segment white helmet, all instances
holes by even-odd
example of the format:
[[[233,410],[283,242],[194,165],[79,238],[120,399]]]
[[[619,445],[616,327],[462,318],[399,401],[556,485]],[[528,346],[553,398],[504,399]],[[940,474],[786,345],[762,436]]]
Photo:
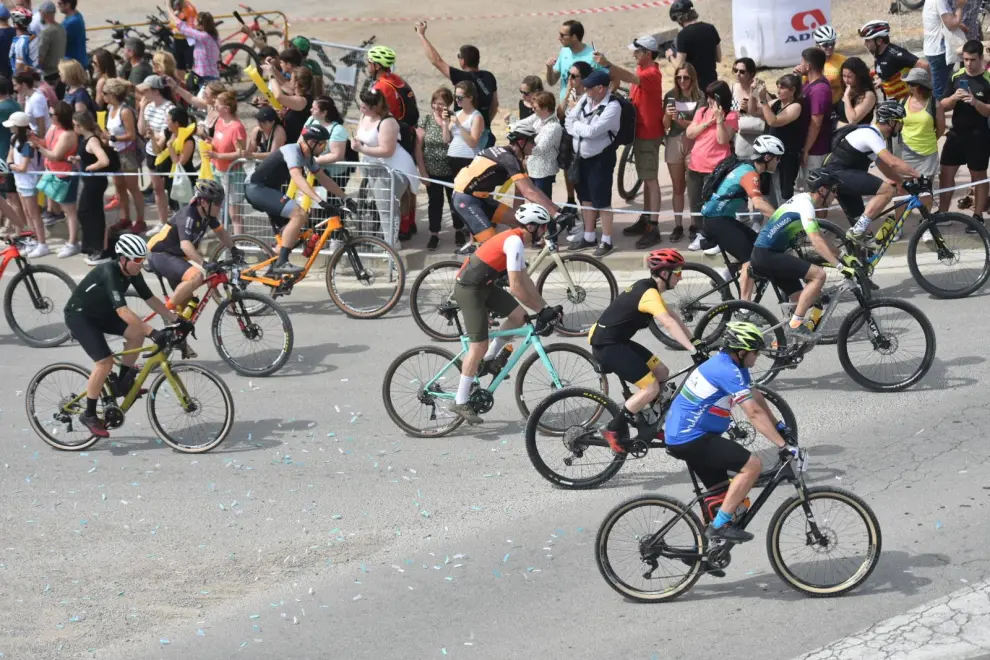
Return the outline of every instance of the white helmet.
[[[131,259],[145,258],[148,252],[147,244],[143,238],[134,234],[129,233],[125,233],[120,235],[117,241],[115,249],[116,254]]]
[[[890,36],[890,25],[886,21],[880,20],[875,20],[865,23],[859,30],[859,36],[864,39],[868,40],[878,38]]]
[[[828,24],[820,26],[814,30],[812,35],[815,43],[821,46],[827,44],[834,45],[838,38],[838,33]]]
[[[538,225],[543,225],[547,224],[551,221],[551,217],[547,210],[541,205],[534,203],[527,203],[522,205],[516,210],[515,215],[516,221],[523,225],[533,224]]]
[[[754,159],[764,156],[782,156],[785,151],[782,141],[776,137],[769,135],[762,135],[757,137],[754,143]]]

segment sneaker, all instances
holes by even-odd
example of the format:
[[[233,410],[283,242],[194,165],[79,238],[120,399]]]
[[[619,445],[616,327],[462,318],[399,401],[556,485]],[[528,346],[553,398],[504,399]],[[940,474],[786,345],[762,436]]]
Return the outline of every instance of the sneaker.
[[[614,248],[612,244],[602,241],[597,247],[593,253],[593,256],[597,258],[601,258],[607,255],[612,252]]]
[[[476,413],[472,405],[469,403],[455,404],[449,407],[449,411],[457,415],[462,418],[470,424],[475,425],[481,424],[483,421],[481,417]]]
[[[607,429],[602,431],[602,436],[608,443],[611,449],[617,454],[625,454],[627,451],[625,444],[618,431],[617,431]]]
[[[973,214],[973,219],[977,221],[980,225],[984,225],[984,221],[981,215],[977,214]],[[973,234],[977,233],[977,229],[971,226],[967,226],[965,233],[969,234]]]
[[[76,255],[80,253],[81,249],[79,244],[66,243],[58,253],[57,256],[60,259],[71,257]]]
[[[50,248],[44,243],[37,243],[26,256],[30,259],[35,259],[43,257],[49,255],[51,252]]]
[[[297,275],[303,271],[303,267],[287,262],[280,264],[275,264],[272,269],[272,273],[280,275]]]
[[[590,248],[596,247],[597,245],[595,241],[589,241],[585,240],[582,236],[579,240],[575,241],[568,247],[568,251],[578,251]]]
[[[146,223],[143,221],[138,221],[132,225],[131,232],[138,235],[146,232],[148,228]],[[157,228],[160,229],[161,225]]]
[[[647,227],[635,244],[636,249],[645,249],[662,242],[662,237],[657,225],[652,223],[647,223]]]
[[[701,236],[700,248],[705,251],[709,250],[714,247],[717,247],[717,242],[707,237],[702,234],[698,234]]]
[[[79,421],[94,435],[101,438],[106,438],[110,435],[106,428],[104,421],[95,415],[89,415],[84,413],[79,416]]]
[[[473,242],[467,242],[457,248],[454,252],[456,255],[465,256],[473,254],[476,250],[478,246]]]
[[[789,322],[784,326],[785,335],[805,342],[813,341],[814,337],[814,332],[806,325],[807,321],[796,328],[792,327]]]
[[[845,237],[847,240],[861,247],[869,248],[872,241],[872,236],[865,232],[859,233],[855,232],[855,230],[851,228],[846,232]]]
[[[105,211],[110,211],[118,208],[120,204],[120,200],[119,195],[113,195],[105,205],[104,208]]]
[[[684,228],[681,226],[676,226],[671,232],[669,236],[669,242],[678,242],[683,238],[684,234]]]
[[[691,243],[689,244],[688,249],[690,251],[698,251],[702,249],[701,244],[703,239],[701,235],[695,235]]]
[[[455,248],[460,248],[465,244],[466,240],[464,232],[456,229],[454,238]]]
[[[122,232],[126,232],[130,230],[132,223],[130,219],[124,218],[126,219],[120,219],[118,222],[111,226],[111,231]]]
[[[146,237],[150,237],[156,234],[163,228],[163,224],[160,223],[149,229],[147,229],[143,232]],[[132,231],[136,234],[140,234],[141,232],[138,226],[136,224]]]
[[[411,232],[400,232],[398,235],[398,239],[400,242],[404,242],[409,240],[413,237]]]
[[[741,543],[753,540],[755,538],[753,534],[744,530],[737,528],[733,523],[729,523],[719,528],[715,528],[711,522],[705,530],[705,536],[710,540],[721,540],[730,541],[736,543]]]
[[[642,235],[649,231],[650,223],[645,215],[645,214],[639,216],[638,220],[628,227],[624,228],[622,231],[623,236],[637,236]]]
[[[693,241],[696,237],[698,233],[698,229],[694,224],[690,225],[688,230],[689,234],[689,238]]]
[[[50,227],[65,218],[64,214],[49,214],[46,218],[43,214],[43,219],[45,227]]]
[[[94,253],[86,258],[84,261],[89,266],[96,266],[107,262],[112,260],[111,256],[107,254],[103,253]]]
[[[921,241],[925,243],[934,243],[934,239],[931,234],[930,230],[926,230],[921,237]]]
[[[712,256],[716,255],[720,253],[720,249],[717,244],[712,247],[707,248],[702,250],[705,255]],[[703,243],[704,246],[704,240]]]
[[[436,235],[432,235],[428,241],[427,246],[428,251],[434,251],[438,248],[439,242],[439,237]]]

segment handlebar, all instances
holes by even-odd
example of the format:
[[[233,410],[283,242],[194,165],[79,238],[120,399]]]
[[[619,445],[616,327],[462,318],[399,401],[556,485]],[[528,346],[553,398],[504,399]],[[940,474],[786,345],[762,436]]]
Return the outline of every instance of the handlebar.
[[[931,178],[926,176],[922,176],[915,179],[904,181],[902,184],[903,189],[910,195],[917,196],[925,192],[930,193],[933,191],[933,182]]]
[[[155,344],[154,348],[149,352],[142,355],[143,359],[149,359],[159,354],[167,348],[171,348],[185,340],[186,336],[194,333],[193,328],[187,331],[183,331],[179,323],[175,323],[169,325],[162,329],[162,333],[166,334],[166,339],[164,345]]]

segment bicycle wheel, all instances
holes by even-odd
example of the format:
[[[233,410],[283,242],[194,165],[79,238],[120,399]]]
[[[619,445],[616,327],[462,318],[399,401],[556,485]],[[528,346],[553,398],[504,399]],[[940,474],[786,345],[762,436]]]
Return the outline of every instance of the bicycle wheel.
[[[235,42],[231,42],[220,46],[220,65],[219,76],[224,83],[235,92],[238,101],[243,102],[251,98],[258,90],[254,82],[246,73],[247,68],[252,66],[260,72],[261,64],[255,49],[245,44]]]
[[[661,294],[668,309],[676,311],[688,328],[695,326],[700,318],[721,302],[731,300],[732,296],[731,286],[727,284],[718,272],[704,264],[688,262],[682,265],[682,275],[675,288]],[[665,345],[675,350],[685,349],[652,319],[648,327],[653,335]]]
[[[618,287],[613,273],[603,262],[588,255],[575,254],[561,257],[566,274],[559,269],[556,261],[551,262],[541,273],[537,282],[537,288],[548,305],[562,305],[564,309],[563,321],[556,326],[557,331],[566,336],[582,336],[588,331],[618,294]],[[573,286],[568,284],[568,277]]]
[[[234,290],[231,297],[221,301],[214,315],[211,328],[213,342],[220,357],[238,374],[246,376],[268,376],[282,368],[290,357],[294,342],[294,333],[289,315],[269,297],[255,292]]]
[[[571,387],[555,391],[536,405],[528,418],[525,431],[526,450],[531,462],[539,474],[552,483],[567,489],[587,489],[596,487],[609,480],[622,468],[628,454],[615,454],[601,436],[601,429],[616,416],[622,414],[620,406],[597,390],[581,387]],[[543,429],[564,429],[562,434],[557,430],[552,438],[544,435]]]
[[[678,499],[661,495],[647,495],[629,499],[615,507],[606,517],[598,531],[595,546],[596,563],[603,578],[620,595],[642,602],[655,602],[672,600],[688,591],[703,574],[703,562],[700,556],[707,548],[704,527],[697,515]],[[653,539],[654,535],[667,525],[671,525],[660,539]],[[676,553],[700,554],[697,558],[679,558]]]
[[[870,300],[867,305],[847,317],[840,328],[837,347],[840,363],[849,376],[862,387],[876,391],[900,391],[918,382],[929,370],[934,360],[936,345],[935,334],[930,322],[922,311],[906,301],[888,298]],[[853,365],[853,357],[876,356],[879,363],[874,367],[861,368]],[[901,367],[889,359],[899,353],[907,358]]]
[[[778,446],[756,430],[749,418],[740,406],[733,406],[730,411],[732,423],[724,435],[759,457],[768,459],[770,464],[775,462]],[[783,421],[792,432],[795,438],[799,437],[796,418],[792,410],[780,394],[757,384],[756,388],[761,392],[778,421]]]
[[[642,185],[642,181],[639,177],[635,164],[635,154],[633,149],[633,145],[626,145],[623,149],[619,161],[619,170],[617,178],[618,191],[623,199],[627,201],[631,201],[637,196]]]
[[[377,318],[387,313],[398,303],[404,289],[405,279],[405,267],[401,259],[392,247],[380,239],[363,236],[350,239],[330,257],[326,271],[326,284],[331,300],[347,315],[352,318],[368,319]]]
[[[451,301],[457,274],[462,264],[456,261],[440,261],[424,268],[411,286],[409,301],[411,314],[417,326],[430,337],[438,341],[456,341],[460,334],[453,319],[441,315],[437,309]],[[459,309],[455,314],[460,314]]]
[[[67,451],[82,451],[95,444],[99,439],[78,421],[78,416],[85,411],[86,388],[90,373],[82,367],[71,363],[58,363],[44,367],[31,379],[25,392],[26,415],[32,428],[48,444],[57,449]],[[97,402],[97,415],[103,416],[104,403],[102,397]],[[67,409],[67,405],[78,397],[82,397]]]
[[[12,331],[23,341],[33,347],[53,347],[61,345],[70,338],[70,333],[65,324],[63,310],[76,285],[73,279],[63,271],[47,265],[28,265],[13,277],[5,292],[3,304],[5,318]]]
[[[782,580],[797,591],[814,598],[837,596],[856,588],[868,578],[876,566],[880,556],[882,541],[880,525],[874,513],[862,498],[844,489],[825,486],[806,488],[804,494],[796,494],[781,504],[771,520],[767,533],[767,551],[774,570]],[[842,574],[834,578],[826,577],[826,571],[833,566]],[[846,551],[839,552],[839,542],[852,546]],[[803,557],[796,557],[801,551],[805,551]]]
[[[750,371],[753,384],[766,385],[774,379],[786,361],[776,356],[787,347],[787,340],[782,323],[766,308],[751,302],[735,300],[730,300],[713,308],[701,318],[694,332],[694,338],[703,339],[714,347],[721,338],[729,321],[746,321],[756,324],[762,331],[767,343],[767,348],[761,351],[762,357]]]
[[[234,421],[234,402],[229,388],[220,377],[202,366],[190,363],[170,365],[177,386],[182,389],[189,407],[182,406],[179,392],[175,391],[164,372],[160,373],[149,388],[147,403],[147,413],[153,429],[160,439],[177,451],[185,453],[206,453],[222,443],[229,433]],[[166,430],[162,420],[173,418],[177,421],[175,430]]]
[[[936,213],[927,221],[921,224],[909,240],[907,258],[909,268],[913,277],[925,291],[936,297],[952,299],[968,296],[982,288],[990,275],[990,234],[983,225],[971,217],[958,213]]]
[[[242,251],[245,268],[254,267],[276,256],[274,250],[268,242],[254,236],[243,234],[231,236],[234,245]],[[233,260],[228,249],[222,244],[217,244],[210,256],[210,261],[216,262]],[[241,280],[240,286],[246,290],[255,290],[269,295],[271,288],[259,283]],[[249,313],[256,313],[261,309],[248,308]],[[264,273],[255,271],[259,275]]]
[[[524,359],[517,374],[515,393],[517,405],[524,419],[529,417],[531,408],[554,392],[565,387],[581,387],[598,391],[608,396],[608,380],[588,350],[567,344],[552,344],[543,347],[561,384],[559,389],[554,383],[538,353],[534,351]],[[567,429],[541,425],[538,429],[543,433],[561,435]]]
[[[924,0],[898,0],[900,4],[904,6],[907,10],[917,10],[922,8],[924,4]]]
[[[449,366],[455,355],[449,351],[434,346],[420,346],[404,352],[393,361],[386,371],[382,387],[382,395],[387,413],[395,424],[414,437],[439,437],[451,432],[463,423],[464,419],[448,410],[454,402],[454,398],[459,382],[461,365],[460,360]],[[427,392],[424,385],[438,376]],[[435,394],[448,393],[450,398],[438,398]]]

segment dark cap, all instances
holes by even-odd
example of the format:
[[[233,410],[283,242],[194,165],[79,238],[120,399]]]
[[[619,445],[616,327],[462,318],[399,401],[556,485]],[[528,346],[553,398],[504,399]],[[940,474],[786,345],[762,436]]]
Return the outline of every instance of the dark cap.
[[[595,69],[587,76],[583,78],[582,83],[587,88],[604,85],[605,86],[609,85],[610,81],[609,75],[606,71],[599,69]]]
[[[276,111],[270,106],[264,106],[258,110],[255,116],[256,121],[261,122],[275,122],[278,118]]]

